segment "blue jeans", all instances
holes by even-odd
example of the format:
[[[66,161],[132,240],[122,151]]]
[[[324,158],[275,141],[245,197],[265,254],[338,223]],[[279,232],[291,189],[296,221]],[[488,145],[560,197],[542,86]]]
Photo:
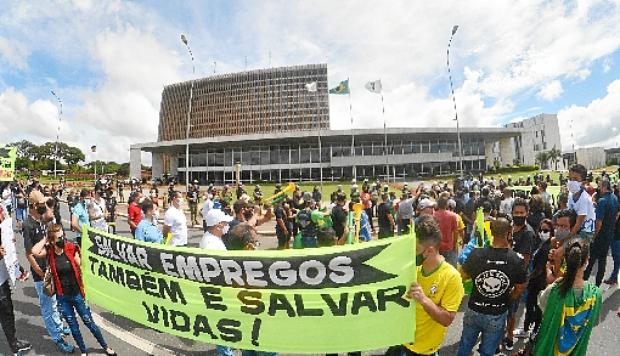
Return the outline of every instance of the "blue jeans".
[[[617,281],[618,277],[618,274],[620,270],[620,240],[613,240],[611,244],[611,249],[612,257],[614,262],[613,265],[614,265],[612,273],[610,277],[611,280],[616,281]]]
[[[26,213],[26,209],[24,208],[17,208],[16,211],[16,220],[21,221],[25,221],[27,215]]]
[[[92,319],[91,312],[80,293],[74,296],[58,296],[59,306],[65,319],[67,320],[72,334],[82,353],[86,353],[87,349],[80,331],[75,312],[76,311],[81,318],[85,326],[88,328],[104,350],[108,347],[98,327]]]
[[[316,248],[317,246],[317,241],[316,237],[304,237],[302,236],[301,238],[302,244],[304,248]]]
[[[235,356],[234,352],[228,347],[226,346],[216,345],[216,351],[219,356]]]
[[[463,327],[462,336],[459,345],[457,356],[469,356],[471,353],[477,341],[479,335],[482,333],[480,347],[480,356],[493,356],[497,347],[498,347],[506,329],[507,312],[500,315],[487,315],[475,312],[468,308],[465,313],[463,321]]]
[[[268,352],[249,350],[241,350],[242,354],[242,356],[277,356],[278,354],[274,352]]]
[[[39,299],[41,313],[45,326],[49,335],[54,342],[57,342],[61,339],[63,326],[58,309],[57,304],[56,296],[48,297],[43,290],[43,281],[34,282],[34,283]]]

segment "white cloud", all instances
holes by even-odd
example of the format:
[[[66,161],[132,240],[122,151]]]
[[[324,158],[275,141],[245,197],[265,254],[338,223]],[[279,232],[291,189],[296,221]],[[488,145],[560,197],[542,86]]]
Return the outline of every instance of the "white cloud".
[[[537,95],[541,99],[547,101],[552,101],[560,97],[564,91],[561,82],[558,80],[553,80],[543,86],[540,90]]]
[[[128,160],[127,150],[131,143],[155,140],[162,85],[189,78],[191,65],[178,36],[182,31],[188,35],[195,53],[198,76],[211,73],[213,60],[217,61],[218,73],[239,71],[245,68],[244,57],[248,56],[249,69],[267,66],[270,52],[272,66],[327,62],[330,86],[350,77],[355,127],[383,127],[379,97],[366,91],[362,84],[371,79],[383,79],[387,126],[454,126],[454,113],[446,69],[446,49],[452,25],[460,25],[452,46],[451,59],[459,119],[462,126],[498,125],[512,117],[528,115],[533,108],[512,112],[520,103],[536,95],[549,102],[564,92],[560,80],[584,80],[590,76],[593,62],[608,57],[620,47],[620,5],[601,1],[587,1],[568,4],[544,1],[517,2],[503,1],[430,2],[393,1],[388,4],[350,0],[305,2],[280,1],[228,3],[217,7],[209,3],[191,3],[167,6],[162,10],[135,2],[75,0],[71,2],[33,4],[28,2],[13,2],[0,16],[0,57],[16,68],[27,60],[30,53],[44,52],[57,67],[68,68],[77,67],[91,71],[83,82],[58,89],[66,103],[63,136],[87,151],[92,143],[98,143],[100,159]],[[37,106],[54,109],[55,102],[24,96],[32,88],[5,90],[0,108],[0,123],[6,126],[17,113],[38,123],[55,118]],[[348,97],[330,96],[331,128],[347,129],[350,125]],[[17,136],[43,137],[40,125],[15,128]],[[562,122],[580,112],[580,106],[564,109]],[[581,110],[601,112],[593,102]],[[582,142],[603,142],[590,134]],[[51,83],[63,80],[46,75]],[[29,44],[19,50],[14,43]],[[0,69],[0,84],[6,82]],[[182,15],[169,10],[187,11]]]
[[[57,122],[57,109],[55,105],[48,101],[44,100],[37,100],[33,102],[29,102],[26,96],[12,88],[8,88],[4,92],[0,93],[0,126],[0,140],[6,143],[24,139],[29,139],[37,141],[55,141]]]
[[[620,78],[611,83],[607,88],[607,93],[604,97],[596,99],[591,102],[586,106],[579,106],[573,105],[558,112],[558,117],[561,133],[563,137],[570,138],[572,134],[576,148],[582,147],[597,146],[607,147],[616,146],[620,140],[620,134],[617,133],[617,127],[620,120]],[[564,145],[564,149],[570,149],[573,143],[570,139],[563,140]]]
[[[28,67],[27,62],[28,52],[25,47],[25,46],[19,43],[0,36],[0,60],[4,59],[8,65],[17,69],[22,70],[26,69]]]

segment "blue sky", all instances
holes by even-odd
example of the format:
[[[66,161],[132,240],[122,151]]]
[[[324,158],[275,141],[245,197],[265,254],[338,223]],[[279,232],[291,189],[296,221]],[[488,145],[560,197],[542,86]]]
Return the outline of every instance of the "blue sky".
[[[451,56],[459,114],[463,126],[496,126],[541,113],[558,113],[564,147],[581,146],[615,146],[620,139],[620,35],[620,4],[612,1],[447,1],[443,2],[397,1],[384,2],[358,1],[150,1],[92,0],[34,1],[0,0],[0,105],[0,140],[30,139],[38,143],[54,139],[58,107],[49,89],[57,91],[64,103],[61,138],[86,150],[94,143],[100,147],[97,159],[127,161],[129,144],[156,140],[160,95],[164,85],[191,78],[191,62],[178,36],[185,32],[196,57],[197,76],[212,75],[215,60],[217,73],[244,71],[246,56],[249,69],[262,68],[276,66],[327,62],[330,86],[348,77],[351,84],[355,127],[382,127],[379,98],[362,88],[366,81],[382,78],[388,126],[441,127],[454,125],[446,65],[446,47],[453,24],[461,25],[454,39]],[[331,96],[330,101],[331,127],[335,129],[349,129],[348,99]],[[569,122],[578,123],[570,133]]]

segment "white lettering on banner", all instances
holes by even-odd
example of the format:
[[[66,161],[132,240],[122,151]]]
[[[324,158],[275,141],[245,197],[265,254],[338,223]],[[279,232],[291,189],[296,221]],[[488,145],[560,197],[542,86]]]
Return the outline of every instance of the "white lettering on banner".
[[[287,261],[277,261],[272,264],[269,269],[269,274],[271,281],[278,285],[283,286],[289,286],[293,285],[296,281],[296,272],[291,269],[291,264]]]
[[[263,263],[259,261],[244,261],[243,263],[244,269],[246,273],[246,281],[249,286],[260,287],[265,287],[269,284],[266,281],[259,279],[264,277],[265,273],[261,270],[263,267]]]
[[[321,262],[314,260],[309,260],[311,261],[306,261],[301,264],[299,270],[299,276],[301,280],[305,283],[309,285],[317,285],[321,283],[325,279],[326,275],[326,271],[325,267]],[[311,277],[309,271],[309,270],[313,269],[316,271],[316,275],[313,277]]]

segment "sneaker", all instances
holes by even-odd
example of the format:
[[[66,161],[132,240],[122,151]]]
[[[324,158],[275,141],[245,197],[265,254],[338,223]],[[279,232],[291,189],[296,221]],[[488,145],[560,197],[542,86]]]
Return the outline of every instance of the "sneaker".
[[[530,334],[530,332],[523,329],[516,329],[513,334],[515,338],[525,339],[529,338]]]
[[[494,355],[497,356],[504,356],[504,355],[501,351],[500,347],[498,346],[496,350]],[[477,351],[480,352],[480,349]]]
[[[71,333],[71,329],[67,326],[63,326],[62,331],[63,334],[66,335],[70,335]]]
[[[617,285],[618,283],[617,279],[612,280],[611,277],[610,279],[604,280],[603,283],[610,285]]]
[[[59,339],[61,340],[56,341],[56,344],[61,351],[68,354],[73,353],[74,349],[74,346],[70,344],[69,344],[63,339]]]
[[[31,344],[25,341],[19,340],[17,340],[16,344],[18,352],[19,353],[31,349]]]
[[[508,351],[512,351],[514,347],[514,344],[512,339],[506,338],[504,340],[504,349]]]

